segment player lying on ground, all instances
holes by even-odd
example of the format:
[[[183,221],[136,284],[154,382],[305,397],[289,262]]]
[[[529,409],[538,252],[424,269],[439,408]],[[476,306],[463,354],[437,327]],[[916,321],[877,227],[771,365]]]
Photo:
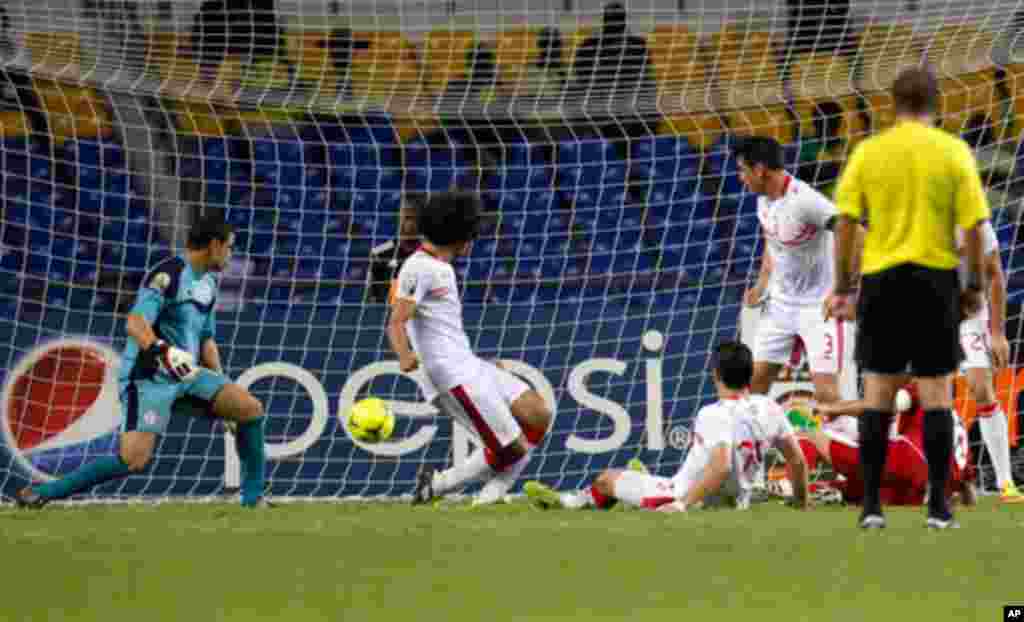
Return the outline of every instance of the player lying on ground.
[[[1009,358],[1009,344],[1005,334],[1006,312],[1006,284],[1002,267],[997,237],[991,222],[987,221],[980,225],[984,256],[984,269],[988,277],[989,289],[979,312],[963,320],[960,325],[960,338],[965,357],[959,369],[964,374],[976,403],[982,437],[991,457],[1002,501],[1006,503],[1024,503],[1024,496],[1017,489],[1012,478],[1008,421],[996,397],[994,385],[994,372],[1006,366]],[[960,270],[961,282],[966,282],[966,267],[962,262]],[[958,231],[959,246],[963,249],[963,233]]]
[[[902,410],[894,406],[895,417],[889,432],[886,467],[882,480],[881,496],[883,503],[895,505],[921,505],[925,502],[928,486],[928,468],[923,447],[924,411],[917,396],[916,385],[908,384],[903,388],[911,398],[910,404]],[[858,505],[863,501],[864,487],[858,453],[858,420],[865,408],[865,401],[857,400],[820,405],[818,411],[829,420],[820,428],[808,430],[799,442],[808,467],[812,469],[822,460],[831,464],[834,471],[845,479],[829,483],[842,492],[845,502]],[[951,474],[946,494],[951,497],[956,491],[965,505],[974,505],[973,472],[969,462],[969,449],[967,433],[955,412]]]
[[[550,424],[551,413],[540,396],[516,376],[492,363],[480,359],[473,353],[462,322],[462,308],[452,262],[458,257],[467,254],[476,235],[480,214],[479,199],[473,194],[449,193],[435,196],[418,212],[418,229],[424,240],[422,246],[405,261],[398,275],[397,292],[387,329],[392,348],[398,357],[402,372],[412,373],[422,366],[420,385],[429,400],[444,414],[450,416],[479,440],[483,448],[463,463],[440,473],[426,467],[419,475],[412,503],[418,504],[457,490],[474,481],[488,480],[476,503],[491,503],[503,498],[527,465],[531,450],[541,442]]]
[[[237,424],[235,437],[242,468],[241,498],[242,506],[257,506],[262,501],[265,486],[264,421],[262,405],[248,391],[229,381],[222,371],[219,350],[215,340],[215,308],[218,286],[214,273],[223,270],[230,258],[235,235],[219,214],[203,217],[190,230],[186,254],[160,262],[146,277],[126,321],[127,339],[119,379],[123,418],[118,454],[94,460],[63,478],[22,489],[15,498],[18,505],[36,508],[130,473],[142,471],[152,459],[158,436],[166,430],[175,403],[179,398],[199,400],[212,405],[212,415]]]
[[[838,214],[836,206],[817,190],[786,172],[783,167],[783,147],[771,137],[750,137],[739,142],[735,151],[743,185],[758,196],[757,214],[765,240],[765,249],[757,282],[744,294],[744,304],[750,306],[765,305],[757,329],[754,349],[755,363],[751,391],[765,395],[785,364],[790,362],[799,340],[805,347],[818,403],[839,400],[839,378],[844,365],[852,362],[854,332],[851,323],[836,319],[825,320],[821,312],[823,302],[833,286],[834,242],[833,230]]]
[[[696,417],[690,449],[682,466],[674,477],[666,478],[629,470],[610,469],[601,473],[586,490],[561,494],[538,482],[528,482],[524,491],[537,506],[544,508],[610,508],[618,499],[631,506],[652,510],[680,512],[712,500],[733,500],[739,509],[748,509],[754,484],[763,476],[765,451],[771,447],[779,448],[791,466],[790,473],[796,505],[802,508],[807,505],[807,472],[797,439],[781,407],[773,400],[765,396],[750,394],[749,389],[753,368],[752,352],[742,343],[725,342],[716,347],[713,375],[719,401],[701,408]]]

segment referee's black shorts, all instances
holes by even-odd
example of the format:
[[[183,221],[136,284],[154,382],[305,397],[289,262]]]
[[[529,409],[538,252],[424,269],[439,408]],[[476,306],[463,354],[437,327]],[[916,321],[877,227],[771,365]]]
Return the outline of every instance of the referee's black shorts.
[[[959,279],[956,270],[939,270],[912,264],[902,264],[874,274],[863,276],[858,306],[856,357],[861,370],[883,374],[910,373],[917,376],[932,377],[954,373],[963,357],[958,330],[961,322]]]

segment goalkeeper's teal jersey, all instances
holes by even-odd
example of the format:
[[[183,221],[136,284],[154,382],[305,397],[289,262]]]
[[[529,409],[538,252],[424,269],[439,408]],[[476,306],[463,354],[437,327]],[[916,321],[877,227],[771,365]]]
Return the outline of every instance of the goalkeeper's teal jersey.
[[[214,309],[219,285],[212,273],[196,273],[184,257],[179,256],[162,261],[147,274],[130,313],[142,316],[152,327],[157,336],[169,344],[192,354],[199,361],[201,343],[215,336],[215,324]],[[140,358],[139,346],[134,339],[129,338],[122,355],[122,363],[119,380],[122,385],[135,380],[164,375],[153,362]]]

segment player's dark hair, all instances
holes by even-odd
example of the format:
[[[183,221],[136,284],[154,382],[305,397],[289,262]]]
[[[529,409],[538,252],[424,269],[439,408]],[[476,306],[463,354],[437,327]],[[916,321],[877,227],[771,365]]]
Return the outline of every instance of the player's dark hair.
[[[740,342],[726,341],[721,343],[716,347],[713,358],[713,368],[719,380],[727,387],[731,389],[743,389],[750,385],[753,374],[753,355],[748,346]]]
[[[760,164],[769,170],[781,170],[784,166],[784,154],[782,145],[773,138],[764,136],[751,136],[739,139],[733,150],[734,156],[741,159],[750,167]]]
[[[923,67],[912,67],[901,72],[895,80],[892,91],[895,111],[898,114],[920,115],[933,113],[937,110],[939,98],[939,89],[937,80],[933,72]]]
[[[219,211],[213,211],[202,216],[194,222],[189,232],[187,247],[192,250],[204,250],[214,239],[224,243],[228,240],[233,232],[233,226],[225,222],[223,214]]]
[[[477,235],[480,217],[480,201],[477,195],[465,192],[448,192],[431,196],[417,211],[417,223],[420,234],[431,243],[440,246],[448,246],[473,240]]]

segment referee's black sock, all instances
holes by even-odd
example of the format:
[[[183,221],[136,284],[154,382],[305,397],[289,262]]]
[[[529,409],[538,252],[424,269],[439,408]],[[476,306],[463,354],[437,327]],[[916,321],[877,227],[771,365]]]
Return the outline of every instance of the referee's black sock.
[[[881,514],[880,489],[886,461],[888,445],[888,432],[892,419],[892,413],[888,411],[876,410],[865,410],[859,420],[859,453],[864,483],[863,515]]]
[[[946,496],[946,489],[950,474],[954,425],[951,412],[947,409],[927,410],[924,414],[923,432],[925,456],[928,462],[929,484],[929,515],[945,519],[949,514]]]

